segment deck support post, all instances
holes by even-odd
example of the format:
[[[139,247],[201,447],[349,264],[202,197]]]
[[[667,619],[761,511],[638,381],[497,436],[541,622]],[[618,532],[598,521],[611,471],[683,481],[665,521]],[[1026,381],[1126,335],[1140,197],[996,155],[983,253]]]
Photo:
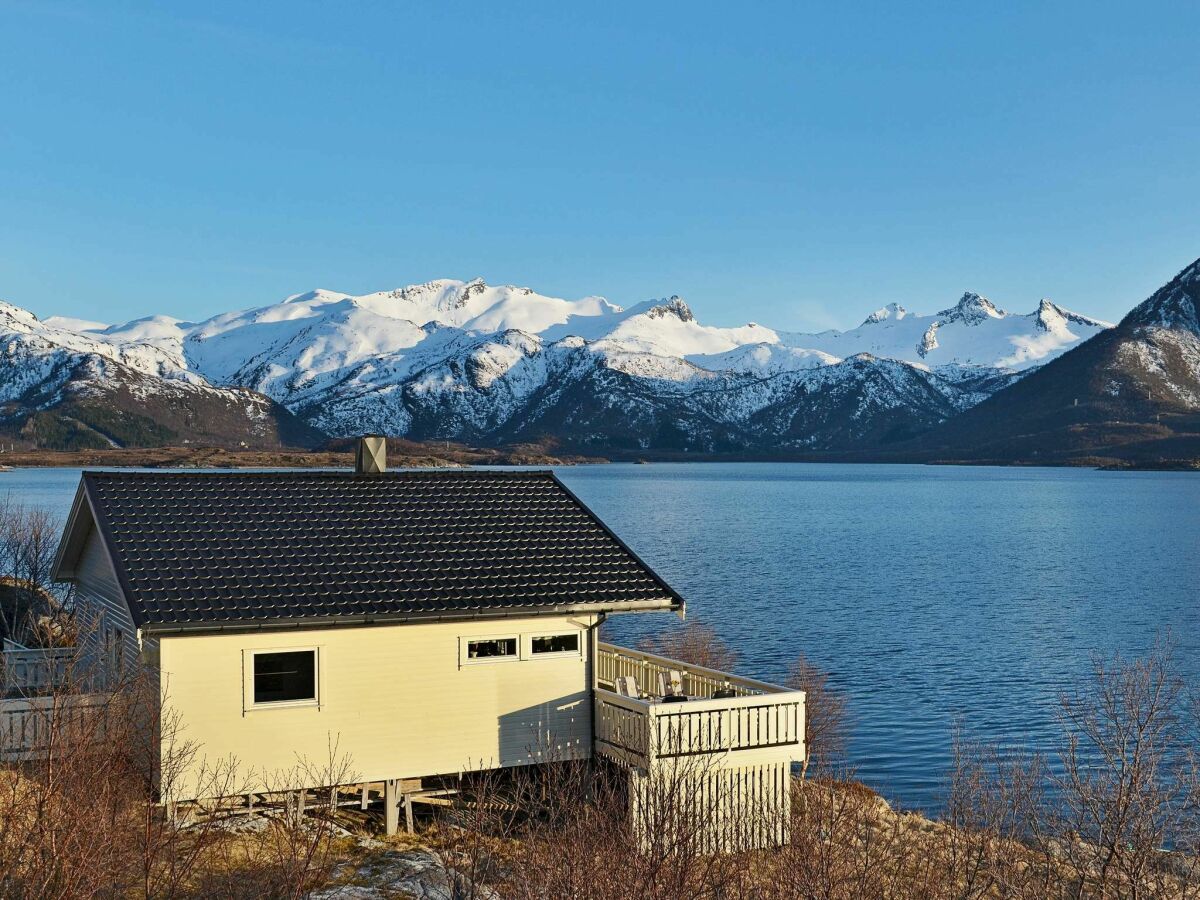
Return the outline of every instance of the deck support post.
[[[414,822],[414,815],[412,795],[406,793],[403,798],[405,811],[406,831],[410,834],[415,833]]]
[[[398,791],[399,779],[389,779],[384,781],[385,833],[392,836],[398,832],[399,822],[399,810],[398,806],[399,800]]]
[[[369,802],[369,789],[367,784],[363,783],[360,787],[360,810],[365,811],[367,810]]]

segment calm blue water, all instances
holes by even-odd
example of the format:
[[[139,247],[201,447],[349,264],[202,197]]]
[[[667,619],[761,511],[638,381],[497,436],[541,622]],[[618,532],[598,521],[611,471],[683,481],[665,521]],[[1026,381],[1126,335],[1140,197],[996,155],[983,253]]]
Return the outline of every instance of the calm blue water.
[[[689,600],[689,618],[712,624],[741,654],[744,674],[778,680],[799,651],[830,671],[836,686],[849,694],[853,717],[852,757],[860,778],[903,806],[935,807],[956,720],[970,736],[1028,746],[1049,746],[1055,692],[1087,671],[1091,651],[1143,653],[1163,627],[1173,631],[1190,678],[1200,683],[1200,478],[1186,473],[1107,473],[1087,470],[789,464],[692,464],[582,466],[562,469],[559,476]],[[79,470],[18,470],[0,474],[0,491],[67,513]],[[606,637],[624,643],[677,622],[674,615],[615,616]]]

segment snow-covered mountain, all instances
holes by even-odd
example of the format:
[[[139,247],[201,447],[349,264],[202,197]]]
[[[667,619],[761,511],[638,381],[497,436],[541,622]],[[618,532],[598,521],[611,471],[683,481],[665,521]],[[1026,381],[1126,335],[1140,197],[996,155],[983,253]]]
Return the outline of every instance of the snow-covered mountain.
[[[158,315],[115,326],[55,317],[42,322],[18,307],[0,306],[0,405],[0,428],[18,429],[58,408],[67,382],[95,391],[105,381],[138,382],[141,394],[208,391],[230,403],[259,395],[273,422],[283,412],[327,436],[345,436],[371,431],[419,439],[448,438],[485,442],[554,437],[578,446],[693,449],[832,448],[892,440],[918,432],[977,402],[1110,325],[1043,302],[1032,314],[1009,314],[973,292],[936,315],[918,316],[890,303],[850,331],[809,334],[779,331],[753,323],[731,329],[702,325],[682,298],[651,300],[624,309],[598,296],[566,301],[518,287],[440,280],[360,297],[319,289],[261,307],[192,323]],[[88,427],[118,444],[123,438],[90,421]],[[76,373],[87,362],[92,375]]]
[[[1185,460],[1200,457],[1200,260],[1195,261],[1125,316],[1118,325],[1066,353],[1012,386],[927,434],[922,440],[932,454],[940,458],[1140,461]]]
[[[282,407],[263,395],[241,388],[219,388],[186,367],[181,354],[147,340],[116,338],[97,332],[104,326],[56,318],[43,323],[27,311],[0,301],[0,432],[36,446],[55,447],[155,446],[174,442],[271,448],[284,444],[311,443],[319,435]]]

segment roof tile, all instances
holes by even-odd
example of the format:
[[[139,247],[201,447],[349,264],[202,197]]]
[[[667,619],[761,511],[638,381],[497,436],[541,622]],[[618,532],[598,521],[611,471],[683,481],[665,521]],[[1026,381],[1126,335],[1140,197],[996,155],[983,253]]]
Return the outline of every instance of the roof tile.
[[[238,472],[232,473],[84,472],[84,482],[97,522],[110,547],[136,623],[140,625],[179,626],[313,618],[502,612],[510,609],[681,605],[682,600],[549,472],[461,470],[366,475],[335,472]]]

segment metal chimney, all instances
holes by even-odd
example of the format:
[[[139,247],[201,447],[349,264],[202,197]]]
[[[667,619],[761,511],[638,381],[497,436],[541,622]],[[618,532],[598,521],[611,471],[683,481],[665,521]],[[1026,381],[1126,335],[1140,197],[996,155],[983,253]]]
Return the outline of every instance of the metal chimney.
[[[355,474],[381,474],[387,472],[386,449],[386,438],[381,436],[363,436],[357,441],[355,459]]]

